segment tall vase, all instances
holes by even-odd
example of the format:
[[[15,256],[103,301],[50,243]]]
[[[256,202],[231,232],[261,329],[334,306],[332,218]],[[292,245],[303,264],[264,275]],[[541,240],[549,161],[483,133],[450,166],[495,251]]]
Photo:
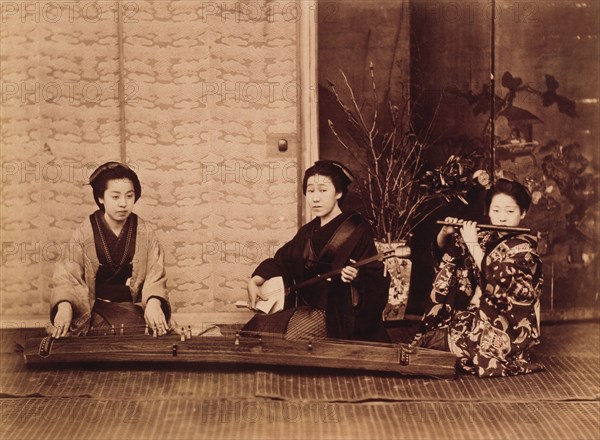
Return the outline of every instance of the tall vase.
[[[384,262],[386,272],[389,273],[391,279],[388,296],[388,302],[383,312],[382,317],[383,321],[391,321],[402,320],[404,316],[408,299],[412,263],[409,258],[404,258],[392,257],[386,259]],[[410,256],[410,249],[405,241],[395,242],[381,242],[376,240],[375,244],[379,253],[400,247],[404,248],[400,254]]]

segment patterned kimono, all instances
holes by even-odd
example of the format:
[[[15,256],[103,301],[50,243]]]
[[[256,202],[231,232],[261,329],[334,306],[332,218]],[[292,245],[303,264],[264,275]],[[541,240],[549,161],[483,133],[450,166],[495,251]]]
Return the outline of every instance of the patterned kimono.
[[[512,234],[502,235],[496,232],[479,232],[479,242],[485,253],[480,271],[458,232],[443,251],[420,332],[415,339],[415,345],[449,350],[458,356],[460,369],[482,377],[507,376],[538,371],[544,367],[529,360],[529,349],[539,343],[540,329],[540,298],[542,282],[542,267],[540,259],[536,252],[536,240],[533,236],[522,234]]]

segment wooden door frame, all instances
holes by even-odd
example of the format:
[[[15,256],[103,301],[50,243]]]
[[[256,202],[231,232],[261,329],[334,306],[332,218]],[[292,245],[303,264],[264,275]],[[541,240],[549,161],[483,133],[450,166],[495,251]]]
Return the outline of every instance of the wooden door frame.
[[[318,57],[317,24],[318,20],[317,11],[317,0],[306,0],[301,3],[301,13],[298,25],[298,47],[297,68],[300,92],[299,97],[298,119],[300,147],[298,153],[298,220],[299,226],[307,222],[310,218],[302,192],[301,184],[304,171],[307,168],[319,158],[318,95]]]

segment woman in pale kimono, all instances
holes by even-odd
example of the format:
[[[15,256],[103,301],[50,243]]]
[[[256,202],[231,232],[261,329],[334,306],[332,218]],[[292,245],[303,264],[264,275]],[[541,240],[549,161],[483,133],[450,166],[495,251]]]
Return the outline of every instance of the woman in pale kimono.
[[[90,177],[94,199],[99,209],[87,217],[75,230],[71,239],[72,254],[58,262],[55,269],[51,297],[51,327],[48,332],[56,339],[71,334],[87,334],[91,328],[105,332],[123,325],[127,333],[144,331],[146,325],[158,335],[164,334],[169,330],[170,309],[167,290],[163,251],[152,228],[132,211],[135,203],[141,197],[141,184],[135,172],[126,165],[118,162],[107,162],[96,169]]]
[[[482,377],[507,376],[538,371],[544,367],[530,360],[529,350],[540,342],[540,298],[542,282],[542,263],[536,251],[537,242],[535,237],[529,234],[491,231],[478,231],[476,222],[462,222],[461,228],[444,226],[437,237],[437,248],[441,255],[433,286],[420,331],[413,342],[416,346],[450,351],[458,356],[459,366],[462,370]],[[491,224],[501,226],[516,227],[525,216],[532,200],[527,190],[517,182],[500,178],[487,195],[486,204]],[[447,222],[458,223],[458,219],[446,218]]]

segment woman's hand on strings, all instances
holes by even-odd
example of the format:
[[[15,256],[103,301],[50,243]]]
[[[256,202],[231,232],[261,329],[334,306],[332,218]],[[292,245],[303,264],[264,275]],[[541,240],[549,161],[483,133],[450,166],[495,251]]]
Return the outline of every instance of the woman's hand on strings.
[[[264,283],[265,279],[255,274],[249,281],[247,286],[248,294],[248,306],[251,310],[255,308],[257,299],[262,300],[267,300],[267,298],[261,293],[260,288]]]
[[[350,283],[352,282],[357,278],[358,274],[358,269],[349,265],[344,267],[341,272],[341,278],[342,282],[346,283]],[[352,259],[349,259],[350,263],[356,263],[356,261]]]
[[[144,316],[146,322],[151,330],[159,336],[161,336],[167,333],[169,329],[166,319],[161,306],[161,301],[157,298],[150,298],[146,304]]]
[[[64,301],[58,304],[57,308],[57,312],[54,318],[54,322],[53,326],[51,330],[51,336],[57,339],[66,336],[69,330],[72,321],[73,313],[71,303]]]

